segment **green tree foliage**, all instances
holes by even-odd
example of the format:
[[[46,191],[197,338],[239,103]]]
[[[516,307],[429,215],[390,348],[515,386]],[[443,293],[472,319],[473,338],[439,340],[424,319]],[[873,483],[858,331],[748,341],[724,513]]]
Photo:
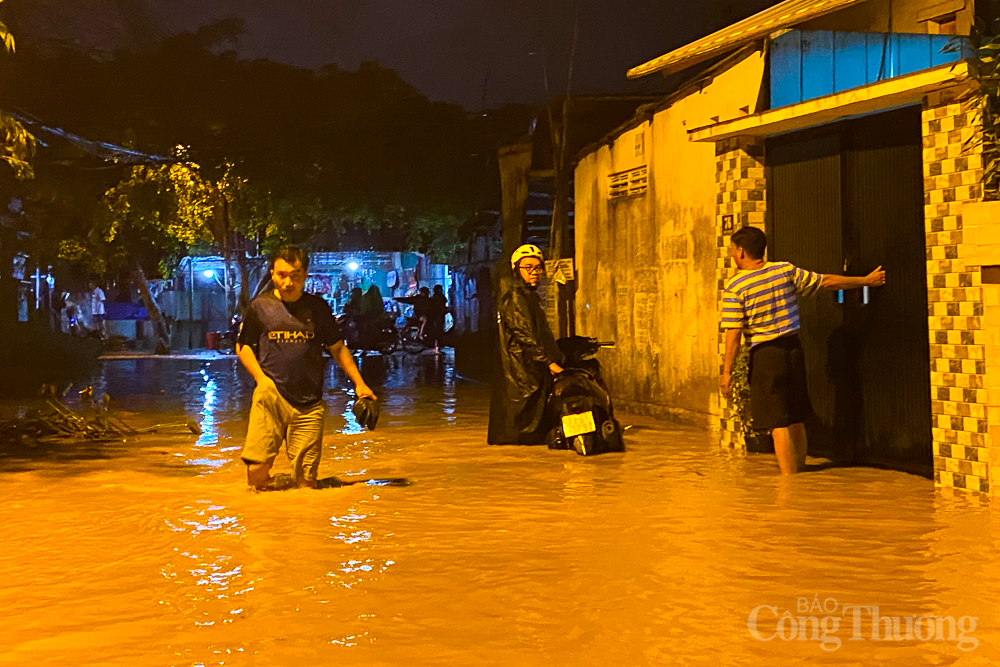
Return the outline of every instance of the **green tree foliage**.
[[[202,181],[197,165],[176,164],[159,166],[141,166],[131,168],[124,179],[104,194],[104,210],[99,212],[90,231],[89,241],[97,247],[105,249],[104,255],[109,262],[123,264],[138,258],[147,259],[154,255],[158,264],[161,255],[178,257],[185,248],[200,243],[210,243],[213,238],[209,229],[212,207],[209,201],[210,187]]]
[[[732,398],[737,414],[745,445],[748,451],[757,453],[773,449],[773,442],[768,431],[755,429],[752,422],[750,400],[749,366],[750,346],[744,343],[740,346],[733,364],[731,380]]]
[[[132,167],[120,182],[105,192],[102,206],[95,218],[87,239],[93,256],[103,257],[110,267],[129,269],[143,299],[156,333],[158,352],[169,351],[169,332],[149,288],[146,267],[153,263],[164,278],[172,271],[183,252],[195,245],[210,243],[214,240],[217,210],[225,197],[224,188],[233,187],[236,180],[227,171],[218,182],[203,178],[198,164],[179,162],[175,164]],[[88,246],[78,238],[61,242],[60,258],[69,261],[80,260],[82,248]]]
[[[34,173],[31,160],[36,150],[36,142],[34,137],[26,130],[22,124],[6,113],[0,111],[0,129],[3,133],[3,138],[0,142],[0,158],[10,166],[19,180],[25,180],[33,177]]]
[[[10,166],[19,180],[24,180],[34,176],[30,161],[36,150],[35,138],[24,128],[22,124],[6,113],[0,111],[0,129],[3,133],[3,138],[0,142],[0,158]],[[15,49],[15,39],[4,23],[0,22],[0,40],[8,53],[13,53]]]
[[[0,111],[0,131],[2,135],[0,142],[0,159],[9,165],[15,178],[19,181],[30,179],[33,175],[33,169],[30,161],[35,151],[35,139],[18,121],[3,111]],[[13,265],[17,240],[17,236],[11,225],[2,225],[0,229],[0,325],[7,326],[17,321],[17,304],[18,284],[13,274]],[[15,48],[14,38],[5,24],[0,23],[0,37],[7,52],[12,53]]]
[[[974,123],[975,133],[966,144],[965,149],[981,149],[983,161],[983,192],[985,200],[1000,200],[1000,20],[986,22],[977,18],[969,36],[958,36],[950,42],[944,51],[961,53],[968,65],[970,78],[978,85],[963,99],[965,111],[973,115],[980,122]],[[1000,0],[980,0],[992,3],[994,12],[1000,11]]]
[[[415,224],[413,232],[402,235],[411,249],[428,250],[453,234],[456,220],[474,220],[479,209],[496,208],[498,186],[496,147],[528,131],[529,109],[514,106],[486,114],[470,115],[458,106],[431,102],[392,71],[370,62],[350,72],[331,65],[317,72],[269,62],[240,60],[229,49],[243,29],[239,21],[227,20],[192,33],[173,36],[152,49],[100,60],[69,51],[54,57],[33,52],[29,44],[21,44],[22,68],[0,67],[0,84],[11,101],[49,123],[91,138],[128,145],[145,152],[164,154],[177,144],[191,146],[191,158],[204,165],[235,164],[256,193],[254,210],[288,218],[284,235],[297,243],[355,228],[397,229]],[[252,227],[268,216],[254,215]],[[401,235],[376,235],[381,240]]]

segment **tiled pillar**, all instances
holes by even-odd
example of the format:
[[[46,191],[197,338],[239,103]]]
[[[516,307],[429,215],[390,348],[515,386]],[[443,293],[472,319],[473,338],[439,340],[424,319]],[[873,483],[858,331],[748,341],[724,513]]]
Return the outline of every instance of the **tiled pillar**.
[[[729,240],[732,233],[743,226],[753,226],[764,230],[766,207],[765,153],[763,141],[757,138],[740,137],[716,142],[716,177],[718,188],[716,208],[717,242],[718,247],[717,264],[717,307],[721,308],[722,291],[726,281],[738,271],[728,254]],[[717,391],[713,400],[713,411],[719,419],[722,446],[729,448],[742,448],[744,444],[734,406],[731,401],[725,401]],[[718,336],[720,374],[725,350],[725,334],[720,330]]]
[[[923,155],[931,369],[932,430],[935,482],[942,486],[989,492],[987,439],[988,415],[986,336],[984,329],[984,293],[979,269],[974,265],[976,249],[964,229],[963,212],[965,205],[982,200],[982,159],[978,151],[968,146],[976,116],[957,102],[957,89],[930,94],[923,102]]]
[[[1000,493],[1000,201],[966,204],[963,215],[965,242],[971,251],[967,268],[980,276],[984,312],[982,331],[985,347],[984,363],[985,367],[985,405],[987,429],[984,446],[976,447],[973,459],[965,467],[971,467],[978,480],[978,491]],[[975,488],[965,476],[966,488]]]

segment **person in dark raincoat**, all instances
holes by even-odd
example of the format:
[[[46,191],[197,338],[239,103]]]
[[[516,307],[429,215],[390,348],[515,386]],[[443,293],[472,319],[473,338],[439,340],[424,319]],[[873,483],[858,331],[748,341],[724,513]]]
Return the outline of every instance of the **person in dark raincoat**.
[[[364,297],[362,289],[359,287],[355,287],[350,291],[350,296],[343,308],[343,312],[346,316],[357,319],[361,317],[362,311],[362,304]]]
[[[441,348],[445,324],[445,318],[448,311],[447,299],[441,285],[434,285],[433,292],[428,301],[427,322],[425,327],[427,344],[433,344],[434,353],[438,355],[440,346]]]
[[[385,314],[385,305],[380,290],[377,285],[372,284],[364,294],[361,304],[361,315],[367,322],[381,324],[381,320]]]
[[[536,290],[544,269],[543,255],[535,245],[523,245],[511,257],[512,276],[499,280],[497,304],[500,372],[495,380],[491,402],[488,436],[488,444],[544,444],[551,428],[547,405],[554,375],[562,372],[562,357],[548,323]]]

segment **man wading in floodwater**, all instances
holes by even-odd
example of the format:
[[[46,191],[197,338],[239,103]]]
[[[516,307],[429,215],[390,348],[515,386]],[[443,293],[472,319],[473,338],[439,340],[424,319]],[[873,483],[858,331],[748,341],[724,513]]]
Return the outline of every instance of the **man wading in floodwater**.
[[[266,489],[271,480],[270,471],[283,441],[287,439],[286,450],[297,486],[315,488],[321,455],[323,428],[326,404],[323,398],[323,381],[326,362],[322,352],[325,348],[354,383],[356,397],[376,398],[362,378],[329,306],[321,297],[303,292],[309,261],[308,255],[297,246],[282,246],[272,260],[271,276],[276,289],[261,294],[250,303],[238,337],[237,354],[243,365],[256,381],[245,444],[241,456],[247,465],[248,483],[258,490]]]
[[[787,262],[765,262],[766,236],[760,229],[745,227],[732,234],[729,252],[740,272],[725,285],[722,307],[722,328],[726,330],[726,346],[720,389],[727,399],[731,394],[731,369],[744,334],[750,346],[750,404],[754,429],[771,431],[781,474],[794,474],[805,466],[807,452],[807,440],[804,422],[813,414],[807,388],[803,352],[797,335],[800,328],[797,295],[810,296],[820,289],[833,291],[884,285],[886,273],[879,267],[866,277],[848,277],[804,271]]]

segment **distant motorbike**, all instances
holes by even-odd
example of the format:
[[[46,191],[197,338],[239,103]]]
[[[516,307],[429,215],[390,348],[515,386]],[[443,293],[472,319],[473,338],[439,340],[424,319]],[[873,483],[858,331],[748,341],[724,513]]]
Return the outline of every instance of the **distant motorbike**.
[[[400,346],[400,337],[390,317],[380,317],[377,321],[367,322],[362,319],[347,315],[341,315],[336,318],[343,333],[347,347],[354,351],[375,351],[388,355],[398,350]]]
[[[230,354],[234,353],[239,335],[242,319],[240,315],[236,314],[231,318],[230,325],[227,331],[221,332],[217,346],[218,351],[224,354]]]
[[[428,349],[433,349],[435,341],[431,337],[429,324],[413,317],[406,317],[406,323],[399,333],[403,349],[412,354],[418,354]],[[450,338],[451,329],[441,331],[438,337],[438,347],[451,347]]]
[[[557,343],[565,358],[564,372],[555,377],[548,408],[557,422],[549,441],[549,449],[572,449],[582,456],[625,451],[622,427],[615,418],[611,399],[603,379],[600,365],[595,356],[601,347],[613,347],[614,343],[600,342],[593,338],[573,336],[560,339]]]

